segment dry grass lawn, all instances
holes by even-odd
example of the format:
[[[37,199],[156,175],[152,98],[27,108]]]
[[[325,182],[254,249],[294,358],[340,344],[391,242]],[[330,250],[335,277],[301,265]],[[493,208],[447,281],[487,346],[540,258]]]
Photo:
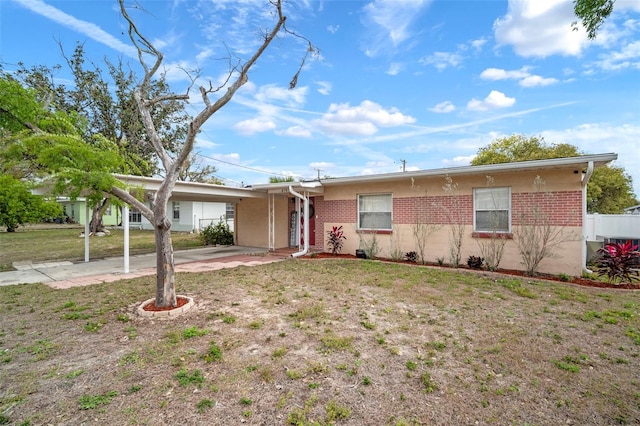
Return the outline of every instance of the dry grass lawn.
[[[153,295],[153,277],[66,290],[53,290],[43,285],[0,287],[0,422],[21,425],[176,425],[321,425],[332,424],[367,425],[607,425],[640,423],[640,292],[579,287],[571,284],[364,260],[292,259],[269,265],[178,276],[179,293],[195,297],[197,306],[174,320],[145,320],[134,315],[137,304]]]
[[[80,238],[79,234],[85,229],[81,226],[55,225],[48,224],[21,227],[14,233],[0,232],[0,271],[11,270],[13,262],[28,262],[79,261],[84,261],[84,238]],[[90,237],[90,259],[98,259],[115,256],[123,256],[124,234],[122,229],[110,229],[111,234],[104,237]],[[151,253],[155,251],[154,231],[130,229],[130,254]],[[204,245],[199,235],[185,232],[172,232],[173,245],[175,250],[192,248]]]

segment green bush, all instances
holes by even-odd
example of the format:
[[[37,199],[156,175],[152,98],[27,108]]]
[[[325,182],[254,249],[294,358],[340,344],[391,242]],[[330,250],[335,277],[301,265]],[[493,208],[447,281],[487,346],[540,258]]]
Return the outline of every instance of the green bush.
[[[201,234],[205,245],[234,245],[234,237],[233,233],[226,222],[221,221],[214,225],[211,224],[204,229]]]

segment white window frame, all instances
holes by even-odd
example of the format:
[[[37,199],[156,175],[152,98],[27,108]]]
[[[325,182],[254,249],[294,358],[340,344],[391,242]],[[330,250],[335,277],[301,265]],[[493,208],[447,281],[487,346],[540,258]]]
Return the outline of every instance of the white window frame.
[[[495,231],[496,233],[505,234],[511,233],[512,213],[512,208],[511,204],[512,196],[510,187],[492,187],[488,188],[473,188],[473,222],[474,232],[485,233],[491,233]],[[507,211],[507,224],[506,229],[495,229],[482,227],[482,229],[479,228],[478,213],[489,212],[494,212]],[[485,200],[488,193],[491,201]]]
[[[235,204],[233,203],[226,203],[225,208],[225,218],[228,220],[233,220],[235,216]]]
[[[174,201],[173,203],[172,201],[172,220],[177,221],[181,220],[180,219],[180,202],[178,202]]]
[[[135,224],[137,224],[142,223],[142,215],[140,210],[133,208],[132,207],[129,211],[129,222]]]
[[[357,194],[357,229],[365,231],[392,231],[393,215],[393,199],[391,193],[376,193],[372,194]],[[367,214],[388,215],[388,227],[369,227],[363,226],[363,215]],[[388,197],[388,208],[383,207],[379,210],[369,210],[361,211],[365,207],[364,202],[367,198],[375,201],[373,197]],[[378,200],[382,202],[382,199]],[[380,204],[379,202],[375,204]]]

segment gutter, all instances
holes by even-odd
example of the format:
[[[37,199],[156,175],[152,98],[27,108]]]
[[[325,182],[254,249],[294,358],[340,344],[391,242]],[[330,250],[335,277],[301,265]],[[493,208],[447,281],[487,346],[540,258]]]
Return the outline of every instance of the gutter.
[[[582,266],[583,270],[589,273],[593,273],[594,272],[586,267],[587,255],[587,246],[586,241],[587,231],[586,227],[587,205],[587,185],[593,173],[594,169],[594,162],[589,160],[587,167],[586,173],[583,177],[581,184],[582,184],[582,223],[583,221],[582,230],[583,234],[582,255]]]
[[[291,257],[299,257],[307,254],[309,250],[309,229],[308,220],[303,220],[303,235],[304,245],[302,250],[298,252],[291,254]],[[309,211],[309,199],[295,191],[290,184],[289,189],[290,193],[304,202],[303,214]],[[299,217],[301,216],[299,211]]]

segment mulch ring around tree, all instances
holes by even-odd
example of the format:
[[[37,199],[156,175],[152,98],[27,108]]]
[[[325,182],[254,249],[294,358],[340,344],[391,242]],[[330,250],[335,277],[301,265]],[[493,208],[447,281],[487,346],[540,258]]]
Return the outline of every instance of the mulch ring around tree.
[[[379,261],[391,263],[397,263],[415,266],[422,266],[447,269],[454,269],[464,271],[479,273],[489,278],[493,278],[497,275],[508,275],[515,276],[526,279],[535,279],[559,282],[563,282],[587,287],[600,288],[607,288],[629,290],[640,290],[640,283],[621,283],[619,284],[601,281],[580,277],[568,277],[568,279],[556,275],[539,273],[534,276],[526,275],[523,271],[504,269],[499,269],[495,271],[488,271],[481,269],[475,269],[462,265],[456,268],[445,265],[440,265],[432,262],[428,262],[421,264],[404,260],[376,259]],[[354,255],[348,254],[338,254],[334,255],[327,252],[316,252],[300,258],[309,260],[318,259],[342,259],[361,260]]]

